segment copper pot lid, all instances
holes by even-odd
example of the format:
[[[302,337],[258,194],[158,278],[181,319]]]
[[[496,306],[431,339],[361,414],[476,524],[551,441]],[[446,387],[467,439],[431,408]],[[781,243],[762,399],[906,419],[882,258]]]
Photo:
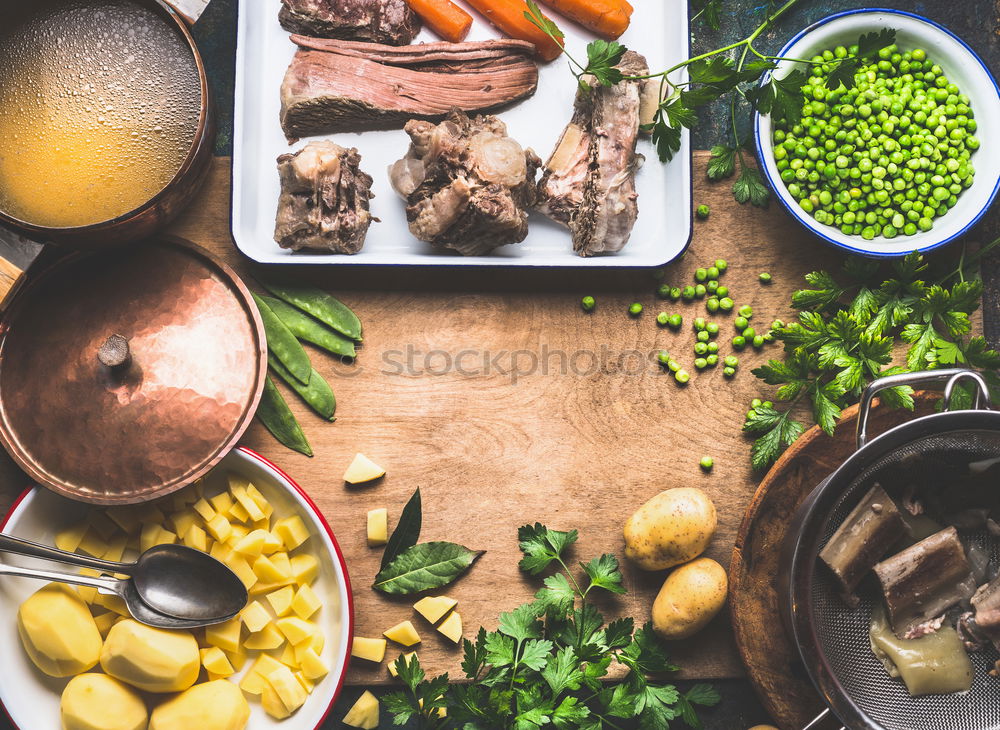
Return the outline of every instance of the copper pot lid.
[[[0,441],[21,467],[39,483],[69,497],[98,504],[126,504],[146,501],[177,490],[206,473],[233,447],[249,425],[258,404],[266,373],[266,348],[261,319],[246,287],[232,270],[189,242],[167,236],[135,246],[66,256],[30,280],[5,315],[0,344]]]

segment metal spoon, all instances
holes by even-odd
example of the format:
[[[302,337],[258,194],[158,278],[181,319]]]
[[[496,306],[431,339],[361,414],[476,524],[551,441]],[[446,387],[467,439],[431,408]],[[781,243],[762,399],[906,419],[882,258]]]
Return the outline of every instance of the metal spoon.
[[[147,550],[133,563],[120,563],[67,552],[0,533],[0,551],[41,558],[98,570],[104,573],[127,575],[131,578],[75,576],[70,580],[63,573],[48,573],[4,564],[0,573],[42,578],[99,587],[121,596],[136,619],[142,621],[140,614],[148,613],[161,622],[150,625],[162,625],[162,620],[171,619],[207,625],[227,620],[244,608],[248,599],[247,588],[229,567],[207,554],[182,545],[158,545]],[[99,584],[82,581],[104,581]],[[130,600],[136,603],[134,610]]]

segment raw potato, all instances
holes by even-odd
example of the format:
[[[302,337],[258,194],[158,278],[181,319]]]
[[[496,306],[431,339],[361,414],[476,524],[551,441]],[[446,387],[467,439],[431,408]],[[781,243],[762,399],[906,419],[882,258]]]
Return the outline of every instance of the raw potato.
[[[725,569],[715,561],[708,558],[700,558],[677,568],[668,575],[653,604],[652,611],[653,628],[661,638],[669,640],[684,639],[697,633],[718,613],[725,603],[728,589],[728,579]]]
[[[67,677],[87,671],[94,667],[100,658],[102,641],[101,635],[86,603],[72,588],[59,584],[48,584],[24,601],[18,610],[17,621],[18,631],[23,645],[32,662],[45,674],[55,677]]]
[[[372,481],[380,478],[385,475],[385,470],[376,464],[363,454],[358,452],[344,474],[344,481],[350,484],[359,484]]]
[[[379,508],[368,511],[367,516],[367,542],[369,546],[373,547],[385,545],[387,541],[388,530],[387,525],[387,508]]]
[[[714,503],[698,488],[676,488],[661,492],[643,505],[629,518],[624,529],[626,547],[625,556],[642,569],[651,571],[667,569],[687,562],[704,552],[713,536],[717,525],[717,517]]]
[[[453,611],[437,628],[438,631],[455,643],[461,642],[463,632],[462,621],[459,612]]]
[[[450,611],[457,606],[457,600],[444,596],[434,597],[430,595],[421,599],[414,604],[413,608],[429,622],[435,624]]]
[[[400,623],[384,632],[384,636],[388,639],[408,647],[421,642],[421,640],[419,636],[411,622],[407,620]]]
[[[379,701],[371,692],[366,690],[343,718],[343,723],[347,725],[365,730],[373,730],[379,726]]]
[[[225,680],[218,680],[196,685],[160,705],[153,711],[148,730],[242,730],[246,727],[250,713],[250,709],[240,689],[234,684]]]
[[[146,730],[148,717],[145,703],[135,690],[108,675],[96,673],[85,673],[74,677],[66,686],[61,697],[60,708],[63,730]]]
[[[101,665],[106,673],[139,689],[154,693],[180,692],[189,688],[197,681],[201,660],[197,641],[191,633],[184,631],[170,631],[143,625],[129,618],[114,625],[109,633],[100,657]]]
[[[378,639],[359,637],[354,637],[352,647],[352,656],[374,662],[379,663],[383,661],[385,655],[387,643],[386,639]]]

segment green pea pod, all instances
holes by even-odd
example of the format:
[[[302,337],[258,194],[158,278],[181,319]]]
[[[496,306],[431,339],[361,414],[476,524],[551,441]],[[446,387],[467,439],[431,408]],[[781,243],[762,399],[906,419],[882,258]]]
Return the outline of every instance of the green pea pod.
[[[325,292],[316,288],[287,285],[265,284],[266,288],[277,297],[313,316],[353,340],[360,342],[362,329],[360,321],[354,312],[341,302]]]
[[[256,415],[274,437],[285,446],[312,458],[313,452],[293,413],[269,376],[266,380],[261,400]]]
[[[277,358],[269,355],[268,362],[271,369],[284,381],[314,410],[320,415],[328,420],[333,420],[336,408],[336,402],[334,394],[326,380],[313,368],[308,385],[304,385],[297,380]]]
[[[261,296],[262,299],[297,338],[310,342],[338,356],[352,358],[356,356],[354,342],[350,339],[331,329],[321,322],[310,316],[301,310],[273,297]]]
[[[289,372],[304,384],[308,385],[312,371],[311,363],[308,355],[294,335],[282,321],[274,313],[262,298],[252,293],[261,315],[265,331],[269,355],[273,355],[285,365]]]

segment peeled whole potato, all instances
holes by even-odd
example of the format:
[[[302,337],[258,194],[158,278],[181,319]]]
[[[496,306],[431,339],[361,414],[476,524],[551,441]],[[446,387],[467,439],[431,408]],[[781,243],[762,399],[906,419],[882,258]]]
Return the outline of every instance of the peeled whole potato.
[[[39,590],[22,603],[17,614],[18,631],[23,645],[32,662],[45,674],[55,677],[66,677],[82,673],[94,667],[100,658],[102,642],[101,635],[87,605],[75,590],[61,584],[49,584]]]
[[[147,710],[144,702],[135,690],[114,678],[101,673],[87,673],[76,676],[66,685],[61,698],[60,708],[63,730],[147,730]]]
[[[716,511],[713,502],[698,488],[674,488],[662,492],[645,503],[626,522],[624,532],[626,547],[625,556],[642,569],[651,571],[667,569],[694,559],[706,549],[714,534],[717,524]]]
[[[152,713],[148,730],[242,730],[246,727],[250,714],[250,709],[242,692],[237,685],[225,680],[216,680],[196,685],[158,706]]]
[[[718,613],[725,603],[728,589],[728,579],[725,569],[717,562],[708,558],[699,558],[677,568],[668,575],[653,604],[652,611],[653,628],[662,639],[672,640],[688,638],[702,629]]]
[[[100,655],[101,666],[108,674],[139,689],[155,693],[177,692],[189,689],[197,680],[200,669],[200,656],[198,642],[190,632],[166,630],[143,625],[131,619],[125,619],[114,625],[109,632]]]

